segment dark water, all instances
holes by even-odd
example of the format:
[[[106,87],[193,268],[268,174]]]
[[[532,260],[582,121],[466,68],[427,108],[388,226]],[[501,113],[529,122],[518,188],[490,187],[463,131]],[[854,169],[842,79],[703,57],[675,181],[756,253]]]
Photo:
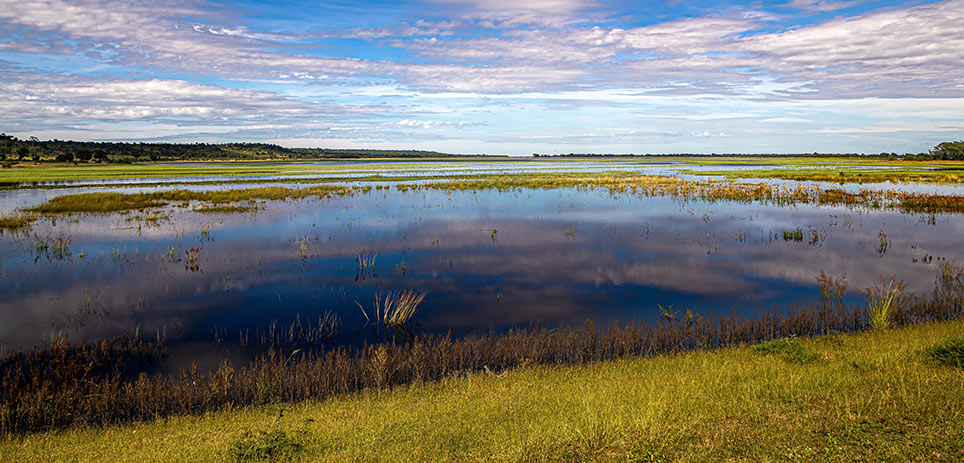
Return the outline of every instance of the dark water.
[[[818,301],[815,277],[821,272],[847,276],[849,304],[862,302],[857,291],[892,275],[907,282],[909,291],[931,291],[939,259],[964,261],[964,216],[855,211],[836,207],[784,207],[726,202],[680,202],[665,198],[645,198],[576,189],[460,192],[422,191],[399,192],[391,188],[336,199],[268,202],[260,212],[210,215],[177,208],[155,224],[137,218],[137,213],[38,221],[30,235],[0,237],[0,339],[6,348],[34,346],[54,334],[67,334],[72,339],[95,339],[138,330],[145,337],[164,331],[174,359],[216,358],[235,349],[242,332],[266,331],[274,319],[282,327],[298,318],[314,321],[327,310],[339,316],[341,328],[333,343],[356,344],[373,338],[355,301],[369,308],[376,291],[410,289],[428,293],[415,319],[420,330],[457,335],[535,323],[548,324],[655,318],[659,305],[704,313],[752,312]],[[35,235],[71,239],[69,252],[37,251]],[[355,257],[376,252],[374,273],[359,275]],[[199,248],[197,269],[185,263],[185,250]],[[803,241],[784,241],[783,231],[803,230]],[[887,249],[880,249],[881,233],[887,238]]]

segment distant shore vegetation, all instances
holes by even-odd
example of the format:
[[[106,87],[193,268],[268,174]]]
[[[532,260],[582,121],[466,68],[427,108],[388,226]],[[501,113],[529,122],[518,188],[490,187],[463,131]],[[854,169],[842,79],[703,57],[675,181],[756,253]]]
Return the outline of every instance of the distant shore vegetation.
[[[273,144],[259,143],[152,143],[130,142],[86,142],[55,140],[42,141],[34,137],[24,140],[5,134],[0,134],[0,159],[5,167],[20,162],[99,163],[118,163],[164,161],[203,160],[304,160],[334,158],[429,158],[452,157],[457,155],[433,151],[413,150],[382,150],[314,148],[288,148]]]
[[[228,160],[304,160],[327,159],[390,158],[452,158],[469,156],[436,151],[312,148],[289,148],[267,143],[160,143],[142,142],[86,142],[58,140],[40,140],[34,136],[25,140],[0,132],[0,161],[4,167],[11,167],[19,163],[117,163],[177,161]],[[878,158],[894,160],[926,161],[933,160],[964,160],[964,141],[947,141],[938,144],[927,152],[899,154],[895,152],[882,152],[878,154],[854,153],[809,153],[787,154],[782,156]],[[637,153],[633,154],[591,153],[545,154],[533,153],[533,157],[599,158],[604,157],[662,156],[773,156],[776,154],[696,153],[653,154]]]

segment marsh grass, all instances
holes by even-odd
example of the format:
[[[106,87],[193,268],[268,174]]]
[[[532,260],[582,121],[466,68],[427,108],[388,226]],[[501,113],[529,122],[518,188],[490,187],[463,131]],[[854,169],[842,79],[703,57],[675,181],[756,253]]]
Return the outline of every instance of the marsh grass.
[[[369,278],[375,278],[378,276],[375,272],[375,260],[378,254],[377,252],[371,251],[362,251],[357,254],[354,259],[357,269],[355,279],[357,281]]]
[[[815,278],[820,292],[820,305],[827,310],[841,307],[844,305],[847,286],[845,273],[836,278],[821,271],[819,276]]]
[[[265,331],[255,330],[254,339],[262,348],[281,349],[293,349],[320,345],[338,335],[340,327],[339,317],[333,312],[326,311],[318,316],[315,324],[306,318],[303,322],[300,314],[296,314],[295,320],[285,326],[278,326],[278,320],[273,320]],[[245,347],[250,346],[251,342],[248,331],[239,331],[240,345]]]
[[[895,314],[903,308],[904,302],[903,293],[906,287],[903,281],[896,281],[896,277],[892,277],[888,283],[885,279],[880,286],[867,288],[861,292],[865,297],[868,322],[872,329],[877,330],[883,330],[891,327]]]
[[[106,213],[130,210],[138,210],[163,206],[172,202],[178,203],[196,201],[211,203],[211,212],[245,212],[251,209],[234,204],[244,201],[259,200],[280,200],[312,197],[325,198],[352,194],[353,188],[334,185],[318,185],[304,188],[270,187],[241,189],[230,189],[206,191],[171,190],[129,194],[110,192],[84,193],[55,196],[39,206],[27,209],[27,211],[43,214]]]
[[[8,214],[0,216],[0,233],[7,232],[19,233],[26,232],[31,226],[32,222],[36,220],[36,217],[32,215],[18,214]]]
[[[371,316],[360,302],[356,301],[356,305],[360,308],[368,323],[372,323],[389,327],[399,327],[408,324],[418,310],[427,293],[418,293],[413,290],[398,291],[376,292],[373,302]]]
[[[213,205],[201,206],[194,209],[194,212],[206,214],[216,214],[220,213],[227,214],[235,213],[256,212],[258,208],[254,205],[232,204],[226,204],[222,205]]]

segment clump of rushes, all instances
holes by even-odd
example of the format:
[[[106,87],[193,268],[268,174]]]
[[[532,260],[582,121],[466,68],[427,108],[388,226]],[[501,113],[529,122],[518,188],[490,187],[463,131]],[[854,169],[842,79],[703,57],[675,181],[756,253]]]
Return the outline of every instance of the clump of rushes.
[[[362,280],[369,278],[377,277],[375,270],[375,259],[378,255],[377,252],[372,252],[362,251],[356,255],[355,259],[357,270],[355,281]]]
[[[356,302],[365,317],[367,322],[381,324],[386,326],[397,327],[406,325],[420,308],[419,306],[428,293],[416,293],[413,289],[402,291],[377,292],[374,297],[371,317],[363,306],[357,300]]]
[[[889,282],[883,281],[880,287],[868,287],[861,293],[865,296],[867,316],[869,324],[874,330],[881,330],[886,329],[891,326],[893,318],[902,308],[903,299],[902,296],[906,286],[903,281],[896,281],[896,277],[892,277]]]

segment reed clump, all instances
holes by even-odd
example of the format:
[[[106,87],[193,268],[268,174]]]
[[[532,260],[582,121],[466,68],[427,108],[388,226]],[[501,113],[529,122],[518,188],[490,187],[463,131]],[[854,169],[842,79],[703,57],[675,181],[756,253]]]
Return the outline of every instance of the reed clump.
[[[623,325],[596,326],[592,321],[580,326],[561,325],[553,328],[534,326],[459,338],[437,334],[385,338],[385,342],[355,347],[321,345],[312,349],[270,349],[247,365],[235,367],[225,362],[218,370],[202,374],[195,366],[176,375],[132,375],[128,360],[156,355],[158,347],[129,338],[92,344],[57,343],[49,347],[11,353],[0,363],[0,434],[18,434],[84,424],[110,424],[181,414],[193,414],[245,405],[323,399],[334,395],[486,371],[502,371],[525,364],[570,365],[636,356],[645,356],[763,342],[787,337],[806,337],[863,330],[877,326],[864,307],[839,307],[831,312],[816,306],[762,312],[752,316],[735,312],[719,316],[682,315],[668,308],[665,316],[654,322],[633,320]],[[938,289],[930,295],[900,296],[902,303],[891,305],[888,319],[890,327],[963,318],[959,307],[951,304]],[[794,360],[807,358],[806,354],[772,346]],[[892,282],[883,293],[892,295],[901,285]],[[410,293],[409,300],[420,300],[420,294]]]
[[[419,293],[413,290],[398,291],[376,292],[372,306],[371,315],[360,302],[356,302],[367,322],[387,327],[401,327],[410,323],[413,317],[418,310],[427,293]]]
[[[906,287],[903,281],[896,281],[896,277],[892,277],[889,282],[883,281],[881,286],[873,287],[869,287],[862,291],[866,301],[867,318],[872,329],[877,330],[882,330],[890,327],[895,314],[900,310],[904,302],[903,297],[903,293]]]

